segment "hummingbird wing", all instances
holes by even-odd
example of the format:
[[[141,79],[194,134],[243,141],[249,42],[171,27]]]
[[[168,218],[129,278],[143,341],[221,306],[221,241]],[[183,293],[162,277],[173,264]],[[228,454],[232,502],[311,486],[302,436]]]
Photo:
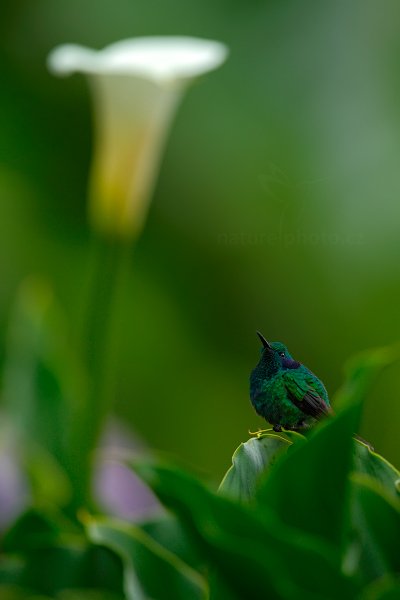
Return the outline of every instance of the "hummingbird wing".
[[[312,375],[296,370],[291,370],[284,374],[285,387],[287,392],[287,396],[291,402],[307,415],[311,416],[318,419],[331,413],[332,411],[329,405],[314,386],[316,385]]]

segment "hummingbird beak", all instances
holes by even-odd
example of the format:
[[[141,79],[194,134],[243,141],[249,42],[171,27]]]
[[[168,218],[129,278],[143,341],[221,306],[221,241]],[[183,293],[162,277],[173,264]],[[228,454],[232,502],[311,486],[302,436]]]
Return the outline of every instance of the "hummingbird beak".
[[[272,350],[272,348],[270,344],[265,338],[258,330],[257,333],[257,334],[260,339],[263,346],[263,347],[269,349],[267,350]]]

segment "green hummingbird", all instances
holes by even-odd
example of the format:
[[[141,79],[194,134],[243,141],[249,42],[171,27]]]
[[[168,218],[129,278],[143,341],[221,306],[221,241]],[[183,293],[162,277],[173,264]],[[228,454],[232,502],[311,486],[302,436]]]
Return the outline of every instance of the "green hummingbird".
[[[306,367],[292,358],[285,345],[279,342],[268,342],[261,333],[257,332],[263,346],[260,360],[250,376],[250,396],[252,404],[258,414],[272,424],[275,431],[281,431],[282,428],[296,430],[308,428],[321,418],[332,413],[327,392],[321,380]]]

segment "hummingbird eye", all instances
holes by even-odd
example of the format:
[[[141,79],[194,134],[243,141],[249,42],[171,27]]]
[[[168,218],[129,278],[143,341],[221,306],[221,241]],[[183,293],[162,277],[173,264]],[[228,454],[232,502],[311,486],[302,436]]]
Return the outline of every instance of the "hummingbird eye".
[[[278,354],[282,357],[285,357],[285,352],[281,352]]]

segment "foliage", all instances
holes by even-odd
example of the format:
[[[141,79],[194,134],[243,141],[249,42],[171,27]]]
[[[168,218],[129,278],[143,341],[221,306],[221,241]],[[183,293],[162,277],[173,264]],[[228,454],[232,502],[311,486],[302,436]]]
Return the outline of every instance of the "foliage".
[[[376,372],[397,357],[397,349],[383,349],[361,357],[352,366],[336,403],[339,408],[336,415],[305,435],[287,431],[278,433],[267,430],[241,444],[234,454],[230,468],[217,491],[183,468],[162,459],[135,459],[129,455],[119,458],[151,487],[168,511],[145,523],[133,524],[98,514],[87,506],[76,514],[51,490],[33,495],[33,504],[3,535],[0,565],[0,597],[9,600],[24,598],[55,598],[59,600],[89,600],[196,599],[237,600],[259,595],[262,589],[268,597],[287,600],[306,598],[318,600],[337,599],[388,600],[399,597],[400,555],[398,551],[398,534],[400,530],[400,473],[364,442],[352,437],[359,425],[363,399]],[[42,481],[53,476],[45,460],[42,465]],[[35,396],[40,397],[42,378],[36,378],[39,387]],[[60,471],[68,481],[69,474],[59,466]],[[35,441],[46,446],[46,437]]]

